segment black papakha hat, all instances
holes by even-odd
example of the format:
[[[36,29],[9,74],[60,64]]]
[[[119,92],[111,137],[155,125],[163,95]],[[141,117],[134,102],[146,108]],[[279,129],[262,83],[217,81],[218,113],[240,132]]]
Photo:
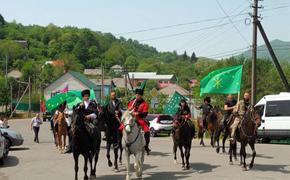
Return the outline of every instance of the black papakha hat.
[[[206,97],[205,96],[204,101],[207,101],[209,104],[211,102],[211,98],[210,97]]]
[[[90,96],[90,90],[88,89],[84,89],[86,90],[83,90],[81,94],[82,94],[82,98],[83,97],[86,95]]]
[[[144,90],[138,88],[136,89],[135,90],[135,94],[138,94],[143,96],[144,92]]]

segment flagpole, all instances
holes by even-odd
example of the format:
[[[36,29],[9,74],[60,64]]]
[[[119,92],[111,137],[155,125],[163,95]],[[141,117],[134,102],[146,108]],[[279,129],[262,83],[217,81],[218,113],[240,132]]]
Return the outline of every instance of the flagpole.
[[[238,92],[238,98],[237,102],[241,101],[240,100],[240,92]]]

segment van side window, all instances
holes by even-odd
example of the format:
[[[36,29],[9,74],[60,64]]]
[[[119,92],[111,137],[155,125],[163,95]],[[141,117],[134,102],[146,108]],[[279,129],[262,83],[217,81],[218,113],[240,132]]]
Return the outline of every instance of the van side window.
[[[263,105],[259,105],[255,107],[256,110],[260,112],[260,116],[263,116],[264,111],[264,107],[266,106]]]
[[[266,107],[266,115],[267,117],[280,116],[290,116],[290,101],[288,100],[284,100],[286,101],[268,101]]]

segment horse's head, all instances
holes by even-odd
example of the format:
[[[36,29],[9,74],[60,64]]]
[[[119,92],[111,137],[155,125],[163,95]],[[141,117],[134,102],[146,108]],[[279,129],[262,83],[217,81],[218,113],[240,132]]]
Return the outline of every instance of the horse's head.
[[[249,107],[245,115],[246,117],[246,119],[251,120],[254,124],[255,122],[256,127],[259,127],[261,124],[261,111],[258,109],[251,106],[252,107]]]
[[[59,125],[62,125],[65,121],[65,117],[66,119],[64,112],[59,112],[58,116],[57,117],[57,121]]]
[[[131,133],[132,132],[132,128],[133,128],[135,124],[135,120],[132,114],[134,112],[132,111],[127,111],[129,110],[125,111],[123,115],[122,116],[121,121],[125,127],[125,131],[128,133]]]

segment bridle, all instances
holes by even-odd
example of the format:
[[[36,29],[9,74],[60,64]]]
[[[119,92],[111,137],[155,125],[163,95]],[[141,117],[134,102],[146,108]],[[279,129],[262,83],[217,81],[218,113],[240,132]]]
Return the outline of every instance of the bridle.
[[[256,127],[257,124],[256,120],[259,119],[256,116],[257,112],[256,111],[253,107],[250,106],[249,108],[243,116],[242,119],[241,124],[241,128],[240,128],[242,133],[249,139],[253,138],[255,135],[256,128],[255,129],[254,127],[252,134],[252,135],[247,134],[244,129],[245,123],[249,121],[253,123],[254,125]]]
[[[129,142],[128,142],[124,139],[123,139],[126,145],[126,146],[128,149],[129,154],[132,154],[131,150],[130,152],[130,147],[136,142],[139,137],[141,133],[140,131],[141,131],[140,127],[138,127],[138,129],[137,136],[135,137],[133,141]],[[130,120],[129,122],[131,121],[132,123],[123,123],[124,127],[124,131],[129,134],[133,133],[132,132],[132,129],[131,132],[126,132],[126,127],[129,126],[131,128],[135,127],[136,125],[137,127],[137,122],[136,124],[135,120]]]

